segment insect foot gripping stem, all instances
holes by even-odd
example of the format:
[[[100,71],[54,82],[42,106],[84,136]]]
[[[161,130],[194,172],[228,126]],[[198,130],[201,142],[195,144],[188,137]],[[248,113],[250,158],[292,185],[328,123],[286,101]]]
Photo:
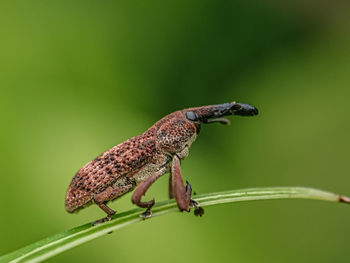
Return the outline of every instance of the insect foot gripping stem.
[[[198,202],[194,200],[191,199],[190,204],[191,207],[194,207],[195,211],[194,209],[194,214],[195,216],[199,216],[201,217],[204,213],[204,209],[201,207],[200,206]]]
[[[191,198],[189,203],[190,207],[194,208],[194,214],[195,216],[199,216],[201,217],[204,213],[204,209],[201,207],[200,206],[198,202],[192,199]],[[190,190],[188,191],[192,193],[192,189],[191,186],[187,180],[186,182],[186,187],[187,191],[189,188]]]
[[[107,206],[108,205],[102,204],[98,204],[98,205],[101,209],[107,213],[107,216],[106,217],[99,220],[96,220],[94,223],[93,221],[93,226],[106,222],[111,220],[112,217],[116,212]]]

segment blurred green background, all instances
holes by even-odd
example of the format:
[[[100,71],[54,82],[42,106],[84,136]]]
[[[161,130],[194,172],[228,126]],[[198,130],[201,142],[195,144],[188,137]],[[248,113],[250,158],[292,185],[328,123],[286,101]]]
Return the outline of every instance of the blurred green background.
[[[73,216],[64,211],[65,192],[74,173],[83,165],[105,150],[144,131],[160,118],[173,111],[187,107],[221,103],[234,100],[257,105],[261,114],[254,118],[232,118],[232,126],[212,125],[203,127],[199,137],[192,147],[189,156],[182,164],[183,175],[198,193],[262,186],[311,186],[350,195],[350,136],[349,108],[350,86],[350,5],[348,1],[248,1],[244,0],[224,1],[18,1],[0,1],[0,114],[1,118],[0,145],[1,182],[0,255],[48,236],[104,216],[101,210],[93,206]],[[131,226],[52,258],[48,262],[339,262],[349,262],[348,246],[350,242],[350,208],[345,205],[305,200],[282,200],[221,205],[207,208],[205,216],[201,218],[185,213],[170,214]],[[168,175],[164,175],[148,192],[146,198],[166,199]],[[120,212],[133,208],[128,194],[110,206]]]

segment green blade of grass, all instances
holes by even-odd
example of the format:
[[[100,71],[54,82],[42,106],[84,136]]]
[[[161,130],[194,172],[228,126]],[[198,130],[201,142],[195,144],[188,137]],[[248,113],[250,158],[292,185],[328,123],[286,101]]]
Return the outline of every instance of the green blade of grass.
[[[139,215],[145,209],[136,208],[113,216],[112,220],[102,224],[94,226],[90,223],[80,226],[71,229],[36,242],[22,248],[0,257],[0,262],[40,262],[89,241],[131,224],[142,221]],[[225,203],[259,200],[278,199],[311,199],[335,202],[341,202],[350,203],[350,198],[321,190],[303,187],[271,187],[267,188],[255,188],[236,190],[198,195],[194,199],[203,207]],[[158,216],[168,213],[178,211],[175,200],[169,200],[156,203],[152,210],[153,212],[152,217]]]

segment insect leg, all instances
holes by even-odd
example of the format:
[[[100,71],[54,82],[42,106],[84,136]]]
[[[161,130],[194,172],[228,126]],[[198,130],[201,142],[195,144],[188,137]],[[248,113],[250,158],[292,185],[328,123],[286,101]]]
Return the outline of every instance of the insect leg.
[[[164,167],[152,175],[148,177],[145,181],[141,182],[136,188],[132,196],[132,203],[136,204],[137,206],[148,209],[145,212],[140,215],[144,219],[151,216],[151,209],[155,202],[155,200],[154,199],[150,201],[142,202],[141,200],[142,196],[146,193],[149,188],[158,178],[166,173],[167,169]]]
[[[190,211],[190,202],[192,193],[192,189],[190,184],[187,183],[186,188],[183,182],[183,181],[180,168],[180,160],[177,155],[174,155],[172,162],[172,167],[171,171],[172,177],[172,187],[175,199],[180,210],[181,211]]]
[[[93,223],[94,225],[105,222],[111,220],[111,218],[116,212],[107,206],[107,202],[113,200],[132,189],[133,185],[131,184],[127,184],[125,183],[124,187],[117,187],[113,186],[113,185],[108,187],[103,191],[99,193],[94,197],[94,201],[107,215],[105,218],[98,220]]]
[[[179,157],[175,155],[173,158],[171,173],[172,177],[172,191],[174,195],[180,211],[190,211],[190,207],[194,207],[195,211],[194,212],[196,216],[198,215],[202,216],[204,213],[204,209],[199,206],[198,202],[195,201],[191,199],[192,193],[192,188],[190,184],[186,181],[186,186],[184,185],[181,173],[180,166],[180,162]]]
[[[92,224],[95,225],[111,220],[111,218],[116,212],[112,209],[107,206],[108,205],[101,203],[103,204],[97,204],[103,211],[107,213],[107,216],[106,217],[99,220],[97,220]]]
[[[168,189],[169,193],[169,199],[173,199],[174,197],[174,193],[172,184],[173,184],[172,172],[170,172],[169,181],[169,191]]]

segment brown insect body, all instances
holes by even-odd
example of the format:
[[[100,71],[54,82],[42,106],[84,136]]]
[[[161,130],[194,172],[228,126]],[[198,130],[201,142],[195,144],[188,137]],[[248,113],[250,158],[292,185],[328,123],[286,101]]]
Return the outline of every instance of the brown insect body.
[[[107,206],[107,202],[115,199],[136,188],[132,198],[132,202],[148,209],[141,216],[146,217],[150,216],[154,200],[146,202],[141,202],[141,198],[153,182],[166,172],[170,172],[169,196],[176,199],[179,209],[189,211],[191,205],[199,209],[198,204],[191,199],[192,190],[190,185],[184,186],[180,170],[180,160],[187,156],[189,148],[199,132],[201,123],[219,122],[225,124],[229,121],[222,118],[216,119],[214,118],[233,114],[246,116],[257,115],[257,111],[252,105],[233,103],[223,104],[186,109],[169,114],[157,122],[145,132],[111,148],[81,168],[72,179],[66,194],[65,208],[69,212],[75,212],[89,205],[94,202],[107,213],[107,217],[95,223],[108,221],[115,212]]]

